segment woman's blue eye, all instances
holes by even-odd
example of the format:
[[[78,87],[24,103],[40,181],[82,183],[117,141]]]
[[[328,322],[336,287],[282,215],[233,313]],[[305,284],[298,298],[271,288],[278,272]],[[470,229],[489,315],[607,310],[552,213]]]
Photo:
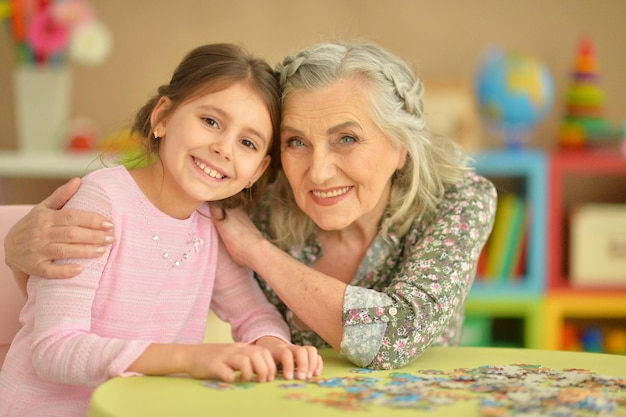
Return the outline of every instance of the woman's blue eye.
[[[357,141],[355,137],[345,135],[347,136],[342,136],[340,140],[343,143],[350,143],[355,142]]]
[[[291,138],[286,141],[286,145],[289,147],[299,147],[304,146],[304,142],[301,140],[297,138]]]

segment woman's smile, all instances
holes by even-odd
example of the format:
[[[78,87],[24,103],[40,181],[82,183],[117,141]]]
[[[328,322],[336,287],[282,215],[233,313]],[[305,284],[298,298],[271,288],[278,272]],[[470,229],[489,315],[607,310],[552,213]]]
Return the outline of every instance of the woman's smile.
[[[321,190],[311,190],[310,194],[315,202],[320,205],[327,206],[333,205],[344,199],[343,198],[355,187],[351,186],[345,186],[331,189]]]

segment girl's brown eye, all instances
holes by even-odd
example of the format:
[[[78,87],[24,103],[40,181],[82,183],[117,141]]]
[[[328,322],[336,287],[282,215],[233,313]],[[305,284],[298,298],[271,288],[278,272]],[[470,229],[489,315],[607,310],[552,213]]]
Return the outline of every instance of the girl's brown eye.
[[[242,139],[241,142],[243,145],[253,150],[255,150],[257,149],[254,143],[248,139]]]
[[[203,117],[202,120],[207,124],[210,126],[215,127],[219,127],[219,126],[216,120],[209,117]]]

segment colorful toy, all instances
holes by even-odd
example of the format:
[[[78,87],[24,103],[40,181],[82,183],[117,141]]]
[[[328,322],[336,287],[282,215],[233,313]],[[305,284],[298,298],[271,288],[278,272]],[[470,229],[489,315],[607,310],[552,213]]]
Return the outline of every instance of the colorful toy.
[[[589,326],[582,330],[581,339],[582,345],[585,351],[590,352],[602,353],[604,350],[604,333],[602,329],[598,326]]]
[[[607,122],[604,116],[605,94],[600,85],[600,78],[596,60],[594,46],[590,38],[584,36],[579,42],[577,54],[574,60],[570,86],[566,90],[565,107],[558,138],[560,147],[567,149],[583,148],[593,142],[602,142],[614,139],[616,132]]]
[[[605,352],[613,354],[619,354],[626,355],[626,328],[615,328],[609,330],[606,334],[604,342],[605,342]]]
[[[93,151],[95,148],[99,137],[99,133],[97,128],[92,120],[85,118],[79,118],[70,122],[66,135],[66,150],[71,151]]]
[[[554,85],[551,73],[546,65],[533,56],[519,51],[507,50],[493,47],[487,51],[477,73],[476,88],[477,99],[481,115],[486,126],[502,139],[509,149],[518,149],[528,142],[535,127],[546,118],[553,106],[554,92]]]
[[[583,349],[580,340],[580,334],[578,326],[577,326],[567,321],[563,323],[562,340],[562,349],[570,351],[582,351]]]

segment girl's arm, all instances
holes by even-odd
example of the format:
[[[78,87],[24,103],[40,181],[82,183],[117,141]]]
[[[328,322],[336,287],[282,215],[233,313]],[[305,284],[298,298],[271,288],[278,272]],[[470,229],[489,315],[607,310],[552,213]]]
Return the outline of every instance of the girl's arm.
[[[96,293],[112,247],[108,246],[103,256],[89,259],[74,259],[57,262],[78,264],[81,271],[77,276],[67,279],[48,279],[32,276],[28,281],[29,300],[27,306],[34,305],[31,313],[25,317],[33,315],[32,346],[33,364],[38,375],[44,379],[72,385],[96,386],[110,378],[122,374],[126,369],[153,341],[149,340],[125,340],[101,337],[93,332],[92,314]],[[91,207],[97,209],[102,217],[112,218],[112,204],[106,193],[96,184],[85,181],[63,210],[59,214],[67,210]]]
[[[159,344],[155,343],[148,346],[138,359],[129,366],[128,371],[130,372],[148,375],[164,375],[185,373],[194,378],[203,379],[220,379],[231,383],[237,379],[243,381],[252,380],[255,375],[258,382],[264,382],[274,380],[277,370],[276,365],[269,350],[258,346],[240,343],[216,344]]]
[[[33,362],[38,375],[45,379],[67,384],[94,387],[113,377],[140,374],[155,375],[186,374],[196,378],[234,381],[239,373],[239,380],[251,380],[255,375],[258,382],[273,381],[277,371],[275,362],[270,351],[264,347],[240,343],[218,344],[166,344],[145,340],[137,340],[101,337],[91,332],[90,314],[98,280],[88,279],[89,272],[83,272],[77,277],[65,280],[50,280],[33,277],[29,283],[29,287],[37,287],[35,306],[36,321],[33,336]],[[93,269],[85,266],[88,271]]]
[[[99,319],[92,319],[92,312],[106,307],[95,303],[97,292],[102,288],[106,293],[108,287],[101,282],[103,272],[109,265],[110,248],[104,256],[99,258],[69,260],[81,264],[82,272],[74,278],[55,280],[32,277],[28,283],[30,299],[26,309],[25,317],[32,327],[32,362],[38,375],[45,379],[66,384],[94,387],[113,377],[143,373],[157,375],[181,373],[200,378],[221,378],[232,381],[238,371],[242,380],[250,380],[255,374],[260,382],[273,379],[276,373],[276,366],[270,351],[260,346],[240,344],[211,345],[207,344],[163,344],[146,338],[120,337],[105,337],[98,334]],[[85,181],[75,197],[68,203],[68,207],[78,208],[93,207],[106,217],[112,217],[112,203],[103,189],[92,182]],[[113,297],[107,301],[106,308],[115,309],[119,315],[136,313],[132,303],[132,293],[128,293],[128,301]],[[116,328],[119,334],[127,333],[126,323],[122,320],[106,323],[109,328]]]
[[[282,365],[283,374],[286,379],[307,379],[314,375],[320,375],[322,368],[322,359],[317,353],[317,349],[311,346],[299,346],[291,344],[288,327],[275,306],[269,303],[261,290],[250,269],[236,264],[220,240],[218,250],[218,264],[211,308],[221,319],[231,324],[234,341],[252,343],[269,349],[275,362]]]

